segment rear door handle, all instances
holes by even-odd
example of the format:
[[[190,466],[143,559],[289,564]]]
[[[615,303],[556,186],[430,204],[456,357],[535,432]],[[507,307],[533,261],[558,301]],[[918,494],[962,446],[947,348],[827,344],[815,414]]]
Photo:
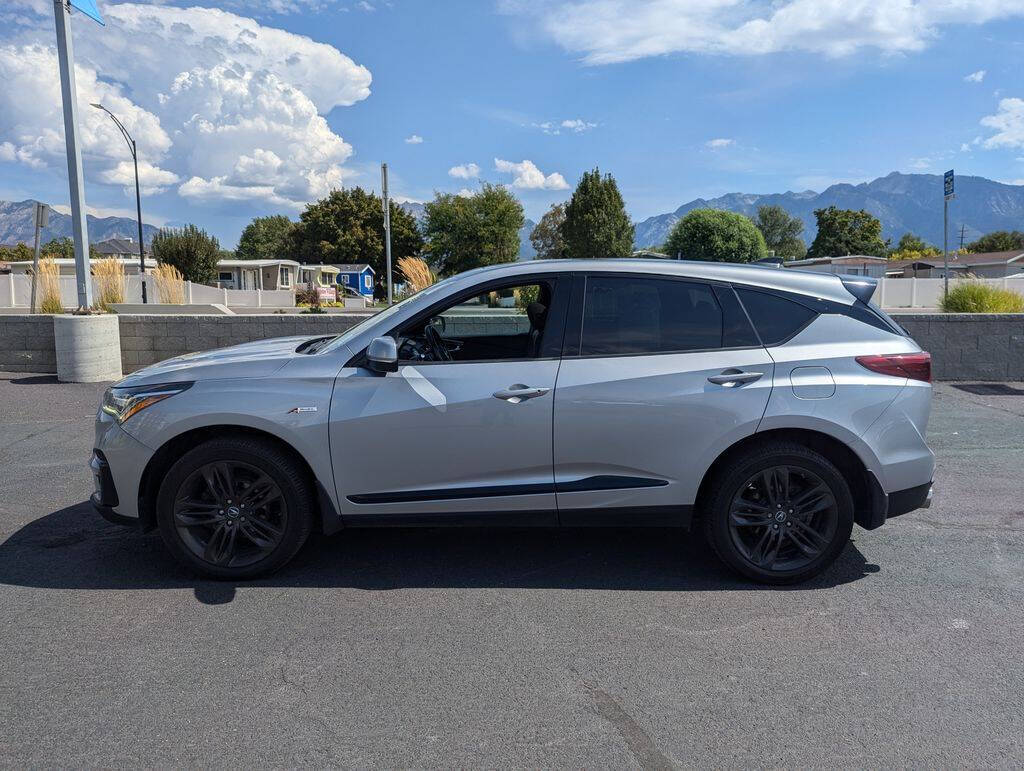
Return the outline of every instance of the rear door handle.
[[[540,387],[530,387],[523,384],[515,384],[505,389],[500,390],[493,393],[493,397],[516,404],[529,399],[542,396],[550,391],[550,388]]]
[[[755,372],[745,372],[735,369],[729,369],[718,375],[708,376],[708,381],[714,384],[729,387],[734,387],[758,380],[762,377],[763,373]]]

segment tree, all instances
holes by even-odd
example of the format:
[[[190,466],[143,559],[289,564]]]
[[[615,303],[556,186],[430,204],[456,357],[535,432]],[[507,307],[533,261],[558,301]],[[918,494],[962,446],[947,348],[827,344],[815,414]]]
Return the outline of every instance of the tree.
[[[633,247],[634,227],[624,208],[624,203],[614,178],[608,173],[602,178],[598,168],[584,173],[565,209],[565,219],[560,228],[565,245],[566,256],[573,258],[618,257],[630,257]]]
[[[343,190],[333,190],[327,197],[307,206],[300,216],[299,222],[294,224],[289,239],[289,250],[292,258],[304,263],[368,263],[375,273],[375,296],[386,296],[386,264],[382,199],[370,192],[356,187]],[[395,265],[400,258],[418,255],[424,246],[414,217],[392,201],[390,207],[392,257]]]
[[[537,253],[536,259],[563,258],[567,256],[567,251],[561,228],[565,220],[566,205],[562,202],[551,206],[532,230],[529,237],[532,245]]]
[[[895,247],[888,255],[889,259],[896,260],[914,260],[926,258],[941,254],[941,250],[927,243],[913,233],[908,232],[903,234]]]
[[[788,212],[782,207],[777,205],[765,205],[758,208],[757,217],[754,221],[756,226],[763,236],[768,249],[773,251],[776,256],[785,259],[798,259],[804,257],[807,250],[801,235],[804,227],[803,223],[799,218],[790,216]]]
[[[831,257],[853,255],[865,255],[884,256],[887,246],[881,237],[881,224],[878,219],[865,210],[848,210],[830,206],[814,211],[817,222],[817,234],[808,252],[808,257]]]
[[[437,193],[434,200],[425,206],[426,214],[424,229],[430,262],[439,273],[450,275],[481,266],[517,261],[520,244],[518,233],[524,222],[523,209],[518,200],[503,186],[483,183],[479,191],[469,196]]]
[[[74,242],[72,238],[68,237],[55,238],[42,245],[40,249],[41,256],[57,258],[74,259]],[[94,245],[90,243],[89,254],[91,259],[99,259],[101,256],[95,250]]]
[[[235,253],[236,259],[278,259],[285,258],[289,252],[289,238],[294,225],[288,217],[281,215],[256,217],[246,226],[241,235]]]
[[[670,233],[665,245],[665,251],[672,257],[679,255],[682,259],[724,262],[750,262],[768,256],[764,237],[748,217],[734,212],[714,209],[694,209],[677,222]]]
[[[34,257],[33,249],[21,242],[11,246],[0,246],[0,261],[18,262],[27,261],[32,261]]]
[[[1024,233],[1016,231],[995,231],[982,236],[967,246],[968,250],[973,253],[980,253],[1006,251],[1024,249]]]
[[[166,228],[159,230],[154,237],[151,246],[152,255],[158,263],[172,266],[180,272],[184,279],[196,283],[210,283],[216,279],[220,247],[217,239],[194,225],[190,224],[180,229]]]

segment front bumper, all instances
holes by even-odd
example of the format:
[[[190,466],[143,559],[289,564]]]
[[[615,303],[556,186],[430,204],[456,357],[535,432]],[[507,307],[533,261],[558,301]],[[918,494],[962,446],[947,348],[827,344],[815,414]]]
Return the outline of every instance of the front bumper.
[[[101,512],[106,509],[109,520],[137,524],[139,520],[139,498],[140,484],[146,467],[154,452],[130,435],[116,422],[101,417],[96,424],[96,439],[90,466],[95,484],[93,502]]]

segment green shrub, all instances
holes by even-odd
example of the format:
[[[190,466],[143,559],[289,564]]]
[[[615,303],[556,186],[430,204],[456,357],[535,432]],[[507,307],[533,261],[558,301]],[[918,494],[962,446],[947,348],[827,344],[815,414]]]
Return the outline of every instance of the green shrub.
[[[940,301],[941,310],[950,313],[1024,313],[1024,296],[1015,291],[1000,288],[972,280],[966,280],[955,283],[950,289],[947,296]]]

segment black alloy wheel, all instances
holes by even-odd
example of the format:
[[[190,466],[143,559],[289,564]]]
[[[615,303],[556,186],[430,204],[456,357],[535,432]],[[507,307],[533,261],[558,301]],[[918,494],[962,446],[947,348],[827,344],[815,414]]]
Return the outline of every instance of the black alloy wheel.
[[[228,460],[207,463],[189,475],[179,489],[174,505],[174,521],[181,540],[198,558],[213,565],[225,567],[243,567],[251,565],[267,557],[280,545],[288,523],[288,507],[280,487],[269,475],[248,463]]]
[[[789,465],[781,465],[768,468],[751,476],[733,498],[729,514],[729,527],[733,542],[741,554],[757,568],[773,571],[789,571],[802,569],[819,557],[829,547],[838,526],[839,510],[831,490],[821,478],[809,470]]]
[[[310,535],[317,510],[310,470],[290,449],[274,440],[245,436],[209,440],[184,453],[168,470],[161,484],[157,500],[157,523],[166,546],[179,561],[207,577],[230,580],[246,579],[275,571],[294,557]]]
[[[780,441],[751,447],[730,458],[710,481],[706,498],[701,502],[700,511],[706,538],[719,558],[744,576],[767,584],[788,584],[805,580],[819,574],[834,562],[847,543],[852,532],[854,503],[846,478],[832,462],[819,452],[794,442]]]

